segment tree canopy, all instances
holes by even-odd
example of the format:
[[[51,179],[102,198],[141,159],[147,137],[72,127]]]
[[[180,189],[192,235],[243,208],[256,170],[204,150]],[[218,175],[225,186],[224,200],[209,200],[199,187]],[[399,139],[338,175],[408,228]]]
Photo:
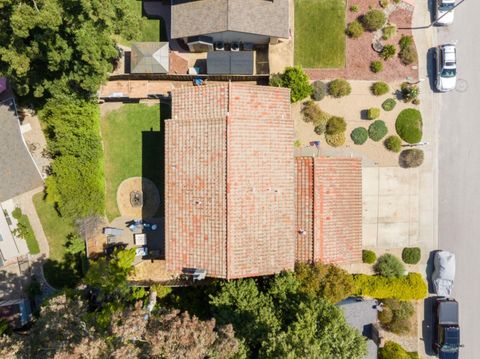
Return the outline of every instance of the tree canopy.
[[[118,55],[112,35],[119,34],[129,40],[139,32],[139,19],[132,16],[134,3],[127,0],[106,1],[98,0],[75,0],[71,1],[49,0],[2,0],[0,6],[0,74],[8,76],[18,95],[39,98],[57,97],[74,94],[87,97],[96,92],[106,77]]]

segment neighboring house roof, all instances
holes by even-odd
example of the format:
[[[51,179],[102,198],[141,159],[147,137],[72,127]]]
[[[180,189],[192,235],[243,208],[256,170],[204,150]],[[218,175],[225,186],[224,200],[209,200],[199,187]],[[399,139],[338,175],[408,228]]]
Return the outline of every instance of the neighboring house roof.
[[[342,309],[345,318],[348,324],[356,329],[364,336],[368,338],[367,343],[368,354],[367,354],[366,358],[371,359],[377,359],[377,354],[378,348],[374,340],[375,338],[373,325],[377,322],[377,317],[378,313],[377,308],[377,300],[365,300],[357,298],[347,298],[336,305]]]
[[[172,90],[172,119],[165,122],[166,138],[166,187],[165,191],[166,225],[166,253],[167,269],[176,272],[189,268],[205,269],[208,276],[228,279],[273,274],[285,269],[293,269],[295,259],[294,178],[294,162],[292,145],[294,136],[293,122],[291,118],[289,93],[288,89],[230,83]]]
[[[288,0],[206,0],[196,1],[174,0],[172,2],[171,38],[180,38],[199,35],[203,35],[227,31],[241,32],[283,38],[289,38],[289,7]]]
[[[296,163],[297,248],[295,257],[300,261],[321,261],[327,263],[343,264],[361,261],[362,237],[362,176],[361,159],[353,158],[297,157]]]
[[[5,319],[10,325],[13,329],[17,329],[21,328],[27,324],[31,319],[31,309],[30,302],[26,299],[21,298],[21,299],[8,300],[0,301],[0,318]]]
[[[28,150],[21,134],[19,120],[16,114],[14,100],[10,98],[0,103],[0,180],[0,203],[43,185],[43,181],[37,168]]]
[[[131,73],[167,73],[169,70],[169,46],[168,42],[137,42],[132,44],[131,49]]]

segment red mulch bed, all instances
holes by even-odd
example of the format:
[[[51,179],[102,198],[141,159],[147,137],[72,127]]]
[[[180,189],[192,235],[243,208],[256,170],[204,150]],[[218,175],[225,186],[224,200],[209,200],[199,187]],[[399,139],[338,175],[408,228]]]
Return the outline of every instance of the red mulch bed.
[[[373,33],[365,32],[359,39],[352,39],[347,36],[346,47],[346,67],[339,69],[304,69],[312,80],[332,79],[340,77],[355,80],[380,80],[389,82],[396,81],[402,81],[409,77],[414,79],[418,79],[418,74],[417,63],[406,66],[402,64],[400,60],[397,56],[384,62],[384,70],[376,74],[370,71],[370,63],[375,60],[381,60],[377,53],[373,50],[372,45]],[[381,9],[377,0],[347,0],[346,15],[347,23],[353,21],[370,9],[368,7]],[[390,15],[389,22],[396,24],[397,28],[410,27],[412,20],[412,12],[400,9],[395,11]],[[411,30],[397,30],[397,35],[382,43],[389,44],[394,44],[398,48],[398,42],[402,35],[412,35]],[[356,4],[359,8],[358,13],[353,13],[349,9],[352,4]]]

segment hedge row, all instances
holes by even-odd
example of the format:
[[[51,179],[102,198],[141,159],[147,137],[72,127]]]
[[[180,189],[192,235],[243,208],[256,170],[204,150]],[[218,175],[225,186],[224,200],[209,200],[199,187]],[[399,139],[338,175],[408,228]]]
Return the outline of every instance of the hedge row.
[[[92,102],[68,99],[50,99],[39,113],[40,118],[45,126],[49,151],[53,158],[52,167],[52,173],[46,181],[47,200],[54,202],[61,215],[67,217],[75,219],[92,215],[103,215],[105,208],[103,161],[103,154],[100,133],[100,116],[98,106]]]
[[[360,296],[366,296],[379,299],[392,298],[403,300],[416,300],[426,298],[428,293],[426,283],[419,273],[409,273],[408,275],[397,278],[388,278],[380,276],[376,276],[361,274],[354,274],[353,277],[355,287],[354,294]]]

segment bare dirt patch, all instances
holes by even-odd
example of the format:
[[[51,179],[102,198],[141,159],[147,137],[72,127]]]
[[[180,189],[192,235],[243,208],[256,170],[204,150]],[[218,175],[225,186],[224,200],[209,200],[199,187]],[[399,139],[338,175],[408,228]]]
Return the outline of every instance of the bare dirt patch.
[[[158,189],[152,181],[146,178],[138,177],[133,177],[125,180],[119,185],[117,192],[117,203],[121,216],[133,218],[137,219],[142,218],[149,218],[154,216],[158,209],[160,204],[160,198]],[[137,206],[133,206],[131,202],[131,192],[137,192],[142,194],[143,205]]]

